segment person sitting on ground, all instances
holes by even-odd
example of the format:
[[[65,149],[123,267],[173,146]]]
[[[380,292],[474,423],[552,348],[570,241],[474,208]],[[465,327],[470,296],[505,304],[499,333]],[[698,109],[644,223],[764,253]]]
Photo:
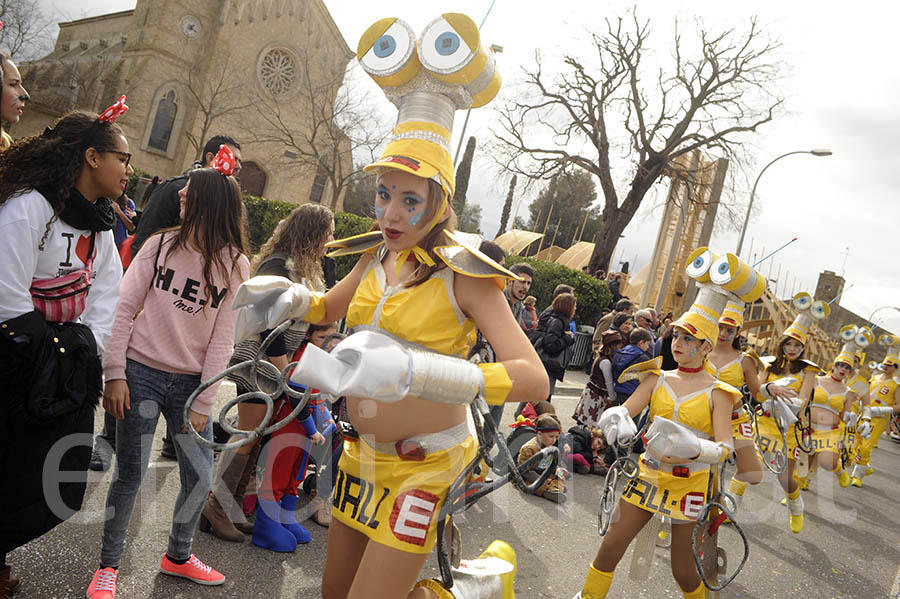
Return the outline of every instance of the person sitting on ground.
[[[612,372],[615,382],[614,389],[616,393],[616,405],[621,405],[634,392],[639,382],[635,380],[619,383],[619,377],[628,367],[651,359],[648,353],[652,343],[652,338],[649,332],[644,329],[639,328],[632,331],[629,337],[629,344],[614,353],[612,364]]]
[[[535,422],[537,434],[520,449],[517,463],[521,465],[544,448],[556,445],[560,437],[561,427],[557,418],[551,414],[542,414]],[[564,469],[558,469],[557,473],[552,474],[534,494],[557,503],[566,502],[564,473]],[[525,481],[531,483],[538,479],[545,469],[549,467],[552,458],[548,456],[524,474]]]
[[[608,445],[601,429],[594,427],[588,427],[580,425],[576,425],[570,428],[568,432],[572,439],[572,461],[575,472],[581,474],[593,473],[594,474],[605,475],[609,467],[616,458],[615,450]]]

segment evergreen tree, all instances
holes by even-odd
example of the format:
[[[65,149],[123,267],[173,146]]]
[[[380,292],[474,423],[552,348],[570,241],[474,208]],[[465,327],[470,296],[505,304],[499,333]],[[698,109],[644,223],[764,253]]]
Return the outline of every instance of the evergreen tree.
[[[455,212],[459,215],[463,211],[466,201],[466,196],[471,170],[471,166],[474,154],[476,142],[476,138],[472,135],[468,140],[464,154],[462,159],[457,167],[455,181],[456,183],[455,192],[451,202]]]
[[[512,179],[511,179],[508,193],[502,212],[500,226],[496,236],[498,236],[505,233],[510,215],[514,191],[517,181],[517,175],[513,175]]]

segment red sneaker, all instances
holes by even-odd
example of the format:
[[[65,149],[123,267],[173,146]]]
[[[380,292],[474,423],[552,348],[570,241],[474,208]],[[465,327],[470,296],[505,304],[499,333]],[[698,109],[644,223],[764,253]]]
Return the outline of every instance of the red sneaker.
[[[109,567],[102,569],[97,569],[86,592],[87,599],[114,599],[116,591],[117,573],[116,569]]]
[[[212,586],[224,584],[225,579],[224,575],[202,562],[192,554],[189,560],[184,564],[177,564],[168,559],[167,555],[163,554],[160,566],[160,571],[164,574],[188,579],[199,584]]]

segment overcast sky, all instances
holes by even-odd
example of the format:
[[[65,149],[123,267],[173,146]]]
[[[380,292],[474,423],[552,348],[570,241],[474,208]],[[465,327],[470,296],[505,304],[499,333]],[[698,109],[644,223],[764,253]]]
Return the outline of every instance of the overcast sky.
[[[800,238],[773,261],[772,278],[782,266],[782,289],[791,286],[795,276],[804,290],[813,291],[818,273],[826,269],[845,274],[849,288],[840,303],[864,316],[881,305],[900,306],[900,261],[897,256],[899,224],[897,196],[900,186],[900,126],[896,97],[900,97],[900,72],[893,62],[897,55],[896,10],[890,3],[865,0],[852,5],[794,0],[731,2],[696,0],[689,2],[641,0],[638,14],[653,19],[655,29],[649,45],[665,53],[672,38],[668,34],[675,15],[684,22],[700,15],[710,29],[745,26],[751,16],[756,15],[769,33],[783,42],[781,57],[787,66],[782,83],[788,112],[747,139],[756,165],[743,174],[731,171],[738,211],[744,211],[757,171],[774,157],[793,150],[831,148],[833,157],[790,156],[772,166],[760,181],[756,198],[759,208],[749,226],[743,252],[771,250],[795,236]],[[634,2],[579,0],[563,3],[529,0],[497,0],[481,31],[487,41],[505,47],[498,60],[508,91],[519,77],[519,67],[530,64],[536,48],[549,56],[586,51],[585,28],[599,28],[603,18],[624,15]],[[348,44],[353,50],[361,33],[375,20],[389,15],[405,19],[417,32],[442,11],[464,12],[480,23],[492,0],[427,1],[418,4],[345,0],[324,0]],[[490,175],[472,178],[467,198],[483,206],[482,229],[490,239],[497,230],[508,179],[494,177],[490,161],[478,160],[474,171]],[[637,270],[649,260],[658,225],[658,212],[643,209],[626,231],[615,260],[627,260]],[[68,19],[134,8],[135,0],[41,0],[48,10],[58,10]],[[467,133],[487,141],[492,114],[489,106],[472,112]],[[735,251],[738,231],[720,227],[711,244],[718,251]],[[900,332],[900,311],[883,310],[874,319],[882,326]],[[458,112],[453,145],[459,140],[463,116]]]

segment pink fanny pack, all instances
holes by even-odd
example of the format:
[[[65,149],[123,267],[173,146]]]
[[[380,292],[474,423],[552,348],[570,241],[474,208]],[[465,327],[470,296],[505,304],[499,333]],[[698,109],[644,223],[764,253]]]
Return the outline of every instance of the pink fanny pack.
[[[92,233],[85,267],[57,278],[33,280],[30,290],[34,306],[44,317],[49,322],[73,322],[80,316],[85,309],[88,295],[92,282],[92,267],[96,233]]]

